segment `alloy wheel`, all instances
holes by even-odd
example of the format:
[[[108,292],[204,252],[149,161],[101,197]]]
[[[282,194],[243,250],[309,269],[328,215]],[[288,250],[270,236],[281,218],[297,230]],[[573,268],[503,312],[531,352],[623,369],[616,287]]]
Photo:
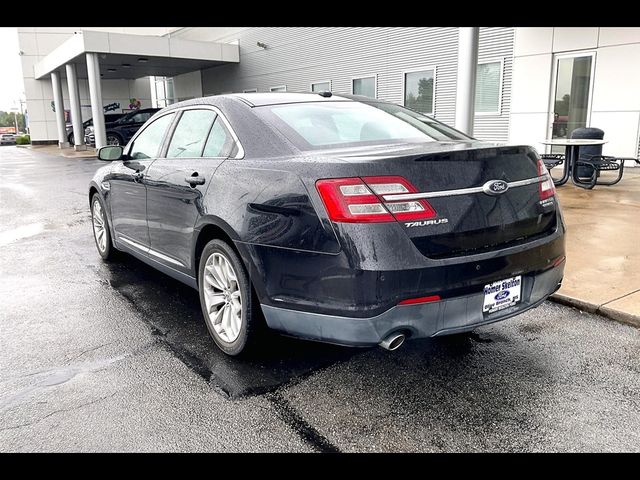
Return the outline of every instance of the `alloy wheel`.
[[[210,255],[205,263],[204,280],[205,285],[204,296],[207,312],[214,330],[219,338],[224,342],[231,343],[238,338],[242,324],[242,296],[236,273],[231,263],[223,254],[217,252]]]
[[[100,202],[96,199],[93,204],[92,215],[94,233],[97,245],[100,251],[104,253],[106,249],[106,243],[107,237],[106,226],[103,211]]]
[[[113,135],[107,135],[107,142],[106,140],[107,145],[112,146],[118,146],[120,145],[120,141],[119,138]]]

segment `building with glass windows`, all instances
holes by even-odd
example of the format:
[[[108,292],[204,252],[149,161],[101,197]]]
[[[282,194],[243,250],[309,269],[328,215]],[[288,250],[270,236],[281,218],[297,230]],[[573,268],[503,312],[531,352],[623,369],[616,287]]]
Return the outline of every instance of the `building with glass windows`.
[[[75,104],[83,121],[100,112],[124,112],[140,108],[166,105],[189,98],[235,92],[329,91],[369,96],[401,104],[455,125],[459,28],[351,27],[286,27],[38,28],[18,27],[18,32],[32,139],[36,142],[59,142],[60,130],[53,102],[56,91],[72,118]],[[637,157],[640,147],[640,28],[578,27],[533,28],[489,27],[479,29],[473,136],[482,140],[531,144],[541,152],[549,150],[539,142],[547,138],[568,136],[576,127],[593,126],[605,130],[604,154]]]

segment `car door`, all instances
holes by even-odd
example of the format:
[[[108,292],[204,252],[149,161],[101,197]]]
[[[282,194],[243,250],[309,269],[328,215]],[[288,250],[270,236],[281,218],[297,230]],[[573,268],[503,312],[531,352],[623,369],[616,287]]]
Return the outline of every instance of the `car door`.
[[[125,160],[117,163],[110,177],[110,197],[111,219],[117,242],[125,242],[129,247],[146,248],[149,244],[149,239],[146,215],[146,188],[143,180],[150,166],[161,150],[166,133],[176,113],[172,113],[157,118],[146,126],[125,149]]]
[[[192,254],[194,227],[198,218],[206,213],[203,197],[211,184],[215,171],[225,159],[236,155],[239,151],[235,136],[218,110],[204,107],[192,107],[182,111],[174,126],[170,141],[166,145],[164,158],[160,158],[152,164],[145,178],[147,189],[147,213],[151,250],[166,265],[190,275],[194,275]]]

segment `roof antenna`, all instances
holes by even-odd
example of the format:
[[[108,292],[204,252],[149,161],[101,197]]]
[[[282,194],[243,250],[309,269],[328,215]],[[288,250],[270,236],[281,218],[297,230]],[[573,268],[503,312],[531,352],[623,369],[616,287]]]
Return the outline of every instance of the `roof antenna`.
[[[332,92],[330,91],[320,91],[322,92],[318,92],[318,96],[319,95],[326,98],[330,98],[332,96]]]

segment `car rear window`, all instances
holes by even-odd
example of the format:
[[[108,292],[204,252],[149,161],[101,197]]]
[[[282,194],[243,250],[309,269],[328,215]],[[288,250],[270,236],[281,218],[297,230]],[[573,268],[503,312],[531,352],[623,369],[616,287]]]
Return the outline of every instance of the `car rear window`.
[[[377,102],[368,103],[336,101],[337,102],[316,102],[263,106],[256,108],[256,113],[271,123],[295,145],[302,150],[375,144],[404,143],[415,143],[469,139],[461,133],[431,118],[396,105]]]

